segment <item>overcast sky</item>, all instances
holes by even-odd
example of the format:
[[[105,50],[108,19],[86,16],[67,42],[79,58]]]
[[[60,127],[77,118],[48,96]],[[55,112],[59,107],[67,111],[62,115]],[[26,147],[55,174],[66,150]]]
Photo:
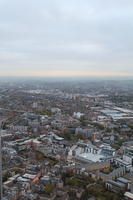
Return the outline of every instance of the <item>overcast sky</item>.
[[[133,0],[0,0],[0,75],[19,75],[36,76],[73,75],[127,75],[133,75]]]

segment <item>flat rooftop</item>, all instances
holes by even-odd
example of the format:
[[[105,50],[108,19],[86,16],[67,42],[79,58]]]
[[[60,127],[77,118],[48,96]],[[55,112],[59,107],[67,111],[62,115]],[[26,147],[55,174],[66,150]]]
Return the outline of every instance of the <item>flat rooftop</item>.
[[[83,153],[79,155],[78,156],[78,157],[89,161],[96,162],[101,162],[105,157],[103,155],[90,153]]]

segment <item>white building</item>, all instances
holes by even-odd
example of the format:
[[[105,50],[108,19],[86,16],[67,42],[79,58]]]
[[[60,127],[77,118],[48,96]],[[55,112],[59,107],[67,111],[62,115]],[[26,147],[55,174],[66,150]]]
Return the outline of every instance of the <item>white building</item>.
[[[88,162],[100,162],[108,160],[112,160],[112,158],[115,154],[115,150],[110,147],[111,146],[106,146],[104,145],[100,148],[98,148],[95,146],[91,144],[87,144],[82,142],[78,142],[76,146],[72,147],[73,150],[71,151],[74,152],[75,158],[78,160]]]

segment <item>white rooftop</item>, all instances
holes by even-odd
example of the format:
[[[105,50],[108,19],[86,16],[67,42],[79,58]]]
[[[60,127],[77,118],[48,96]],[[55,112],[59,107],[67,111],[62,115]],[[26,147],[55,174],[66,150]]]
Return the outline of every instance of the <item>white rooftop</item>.
[[[133,199],[133,193],[127,192],[124,194],[124,196],[129,198],[132,199]]]
[[[83,153],[79,155],[78,156],[82,158],[87,159],[93,162],[101,162],[103,158],[105,158],[103,155],[90,153]]]
[[[24,173],[23,178],[32,179],[33,179],[37,176],[35,175],[29,174],[25,174]]]

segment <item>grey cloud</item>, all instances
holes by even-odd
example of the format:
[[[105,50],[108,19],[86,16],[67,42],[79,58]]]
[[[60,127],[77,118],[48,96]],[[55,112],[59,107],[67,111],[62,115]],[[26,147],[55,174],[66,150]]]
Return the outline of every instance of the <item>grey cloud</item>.
[[[32,71],[37,71],[39,70],[43,72],[47,71],[48,69],[53,70],[81,70],[96,72],[119,73],[133,73],[133,42],[132,38],[133,32],[133,25],[132,21],[133,17],[133,0],[113,0],[109,1],[105,0],[69,0],[65,1],[61,0],[16,0],[0,0],[0,66],[1,74],[7,73],[7,76],[12,69],[16,75],[19,73],[23,75],[23,71],[26,71],[32,75]],[[3,72],[4,68],[7,70]]]

